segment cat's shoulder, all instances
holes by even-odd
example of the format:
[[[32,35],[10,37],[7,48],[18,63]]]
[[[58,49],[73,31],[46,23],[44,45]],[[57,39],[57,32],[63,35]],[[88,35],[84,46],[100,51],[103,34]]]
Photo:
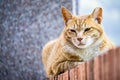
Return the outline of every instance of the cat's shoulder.
[[[51,46],[49,45],[54,45],[57,41],[57,39],[53,39],[55,40],[51,40],[47,43],[46,43],[44,47]]]

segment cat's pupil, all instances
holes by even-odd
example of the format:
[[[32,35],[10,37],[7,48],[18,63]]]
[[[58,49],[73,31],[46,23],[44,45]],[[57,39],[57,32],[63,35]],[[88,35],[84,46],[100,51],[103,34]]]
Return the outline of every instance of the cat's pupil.
[[[87,28],[86,27],[85,32],[90,30],[92,28]]]
[[[71,29],[69,30],[72,32],[77,32],[75,30]]]

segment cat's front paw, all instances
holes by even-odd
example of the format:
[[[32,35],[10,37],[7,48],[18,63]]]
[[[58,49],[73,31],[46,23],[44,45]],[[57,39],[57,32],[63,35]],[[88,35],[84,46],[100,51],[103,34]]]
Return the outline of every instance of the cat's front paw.
[[[77,64],[79,65],[85,62],[78,62]]]
[[[75,62],[75,64],[74,62],[75,66],[77,66],[85,62]]]

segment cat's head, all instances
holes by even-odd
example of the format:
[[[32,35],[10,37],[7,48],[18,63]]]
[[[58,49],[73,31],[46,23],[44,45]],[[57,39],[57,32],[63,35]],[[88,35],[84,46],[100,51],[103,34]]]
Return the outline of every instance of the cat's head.
[[[64,32],[63,30],[64,37],[66,40],[70,42],[75,46],[79,48],[87,48],[87,47],[99,44],[101,41],[102,43],[104,32],[101,25],[102,17],[102,8],[98,7],[94,9],[94,10],[91,14],[83,16],[75,16],[70,13],[65,7],[62,7],[61,10],[63,17],[65,25]]]

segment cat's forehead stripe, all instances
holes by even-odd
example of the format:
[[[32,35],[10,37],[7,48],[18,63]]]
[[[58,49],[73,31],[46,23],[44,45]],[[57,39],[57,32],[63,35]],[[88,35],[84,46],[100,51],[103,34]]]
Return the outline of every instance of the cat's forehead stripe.
[[[82,16],[80,17],[75,20],[75,24],[70,28],[75,29],[81,30],[79,29],[83,28],[88,27],[87,22],[86,24],[87,18],[86,16]]]
[[[76,21],[77,26],[80,26],[80,20],[78,18]]]
[[[78,19],[75,21],[75,25],[78,30],[80,29],[80,25],[81,23],[80,19]]]

